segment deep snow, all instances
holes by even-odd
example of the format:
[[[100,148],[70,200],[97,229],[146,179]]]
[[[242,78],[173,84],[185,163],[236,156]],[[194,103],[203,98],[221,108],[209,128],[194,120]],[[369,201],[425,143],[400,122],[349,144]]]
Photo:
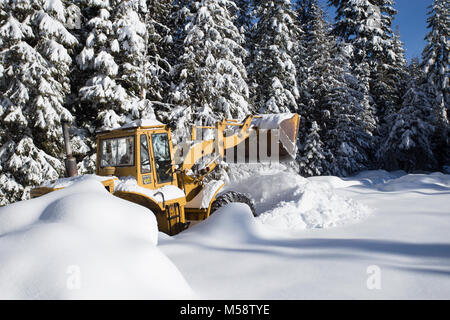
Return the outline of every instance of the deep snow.
[[[249,177],[237,179],[226,186],[225,190],[233,190],[250,195],[256,203],[257,220],[263,223],[282,230],[289,229],[299,230],[304,229],[333,227],[358,221],[366,217],[371,213],[369,208],[349,198],[338,195],[334,190],[333,186],[325,181],[311,181],[289,171],[277,171],[276,167],[269,171],[265,165],[263,173],[258,171],[259,166],[255,166],[256,172]]]
[[[32,200],[24,201],[0,208],[0,299],[170,299],[197,298],[175,266],[157,247],[158,233],[156,219],[150,210],[115,197],[108,193],[98,179],[88,177],[79,181],[66,189],[54,192]]]
[[[112,196],[94,179],[83,179],[66,189],[35,199],[0,208],[0,298],[57,298],[61,299],[84,298],[129,298],[170,299],[179,298],[236,299],[450,299],[450,176],[442,173],[407,175],[403,172],[367,171],[351,178],[325,177],[302,178],[280,166],[255,166],[249,169],[232,168],[225,188],[249,193],[256,201],[256,210],[261,215],[255,219],[246,205],[232,204],[216,212],[208,219],[173,237],[157,232],[155,219],[149,210]],[[80,288],[70,288],[74,270],[81,274]],[[375,271],[378,287],[370,287]]]
[[[244,205],[235,204],[215,214],[208,220],[172,238],[160,234],[159,247],[177,266],[193,289],[201,298],[216,299],[450,299],[450,184],[450,176],[439,173],[407,175],[403,172],[368,171],[351,178],[341,179],[337,177],[315,177],[306,179],[318,193],[313,197],[308,211],[315,215],[328,212],[320,207],[333,208],[332,203],[320,203],[333,198],[339,212],[348,202],[369,209],[370,214],[357,217],[351,213],[342,220],[339,215],[332,215],[339,226],[331,228],[316,228],[314,224],[305,226],[299,223],[300,228],[294,230],[283,222],[278,221],[277,229],[273,228],[273,220],[268,224],[262,219],[253,219],[249,210]],[[278,173],[282,179],[277,182],[273,175],[277,175],[278,168],[269,168],[262,173],[254,171],[242,178],[248,181],[254,179],[255,184],[246,187],[248,192],[258,195],[263,188],[272,186],[271,195],[276,198],[279,190],[296,204],[300,198],[288,190],[296,179],[301,186],[303,179],[287,173]],[[286,206],[298,211],[298,219],[304,215],[301,205],[290,205],[287,201]],[[286,212],[280,209],[278,215],[281,220],[285,219]],[[273,206],[259,203],[259,211]],[[232,184],[240,179],[235,176],[230,179]],[[283,208],[277,202],[275,208]],[[289,216],[295,216],[291,210]]]

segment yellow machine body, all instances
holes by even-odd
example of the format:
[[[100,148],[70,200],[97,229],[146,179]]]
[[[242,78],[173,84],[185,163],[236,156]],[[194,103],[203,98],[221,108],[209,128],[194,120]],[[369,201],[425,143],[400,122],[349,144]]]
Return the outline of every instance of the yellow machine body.
[[[187,227],[190,221],[207,219],[211,213],[211,205],[222,188],[223,184],[216,187],[210,201],[201,207],[185,206],[205,189],[204,177],[212,171],[220,161],[224,160],[227,151],[240,146],[248,150],[252,142],[250,138],[253,134],[258,145],[261,139],[258,128],[252,128],[252,121],[258,116],[248,116],[242,123],[235,120],[223,120],[212,127],[196,126],[192,128],[191,142],[185,147],[180,146],[176,148],[172,145],[171,130],[164,125],[152,125],[148,126],[138,125],[101,132],[97,134],[97,151],[96,174],[100,176],[112,176],[102,182],[106,189],[113,195],[149,208],[156,215],[159,230],[171,235],[179,233]],[[289,140],[296,141],[300,117],[294,113],[290,118],[282,122],[280,126]],[[134,177],[138,186],[137,190],[114,190],[118,177]],[[163,192],[158,192],[169,186],[173,186],[183,191],[182,196],[165,199]],[[197,139],[198,129],[215,129],[215,135],[214,139],[202,140]],[[31,198],[37,197],[62,188],[37,187],[31,191]],[[109,157],[118,147],[122,147],[123,158]],[[201,167],[201,169],[193,173],[194,168],[200,160],[209,158]],[[230,134],[225,133],[228,127],[235,127],[234,131]],[[283,148],[280,143],[281,156],[283,154]]]

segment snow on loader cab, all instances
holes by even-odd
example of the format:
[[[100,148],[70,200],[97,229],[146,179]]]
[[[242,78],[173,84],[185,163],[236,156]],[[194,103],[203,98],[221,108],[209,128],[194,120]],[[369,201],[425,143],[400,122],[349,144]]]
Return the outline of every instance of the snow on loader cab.
[[[240,202],[247,203],[255,214],[253,201],[245,195],[232,191],[220,192],[224,185],[223,181],[213,180],[206,182],[204,178],[222,161],[237,163],[245,163],[290,161],[294,159],[296,154],[296,143],[300,118],[298,114],[274,114],[272,115],[247,116],[244,121],[226,119],[213,126],[193,126],[190,140],[176,146],[172,145],[171,130],[157,120],[137,120],[116,129],[98,132],[97,137],[97,157],[95,178],[99,180],[111,194],[124,199],[148,207],[156,216],[159,230],[170,235],[176,234],[188,227],[190,222],[206,219],[217,209],[231,202]],[[65,187],[78,178],[71,151],[67,124],[62,124],[66,146],[66,173],[68,177],[45,184],[32,190],[30,197],[34,198]],[[214,136],[203,139],[198,139],[199,130],[214,131]]]

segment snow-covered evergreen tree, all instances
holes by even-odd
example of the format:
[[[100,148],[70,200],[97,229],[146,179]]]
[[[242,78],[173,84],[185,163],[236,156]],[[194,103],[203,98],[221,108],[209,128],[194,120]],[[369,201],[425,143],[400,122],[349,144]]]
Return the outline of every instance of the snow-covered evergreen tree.
[[[233,23],[233,17],[237,8],[232,0],[203,0],[194,2],[187,8],[182,8],[183,12],[188,12],[182,37],[183,43],[183,50],[174,71],[175,83],[171,91],[171,102],[179,106],[172,109],[168,120],[174,123],[179,135],[187,134],[188,125],[195,122],[206,125],[210,125],[223,118],[242,118],[251,112],[248,102],[249,92],[246,80],[247,74],[243,61],[246,55],[246,51],[242,46],[245,40],[237,27]]]
[[[391,27],[392,21],[396,11],[393,7],[393,0],[329,0],[329,4],[336,6],[336,22],[334,26],[334,33],[351,43],[355,46],[354,58],[357,63],[367,60],[374,60],[383,57],[392,53],[392,42],[391,38],[392,32]]]
[[[150,62],[148,75],[150,78],[147,97],[151,102],[157,118],[163,122],[172,125],[171,120],[171,113],[174,106],[168,102],[171,98],[171,86],[173,66],[177,63],[182,48],[181,31],[183,23],[185,19],[186,12],[182,13],[181,10],[186,4],[187,0],[173,2],[172,0],[149,0],[147,5],[149,11],[147,17],[147,26],[149,34],[148,49],[148,57]]]
[[[28,197],[29,190],[47,179],[54,179],[64,172],[64,167],[60,160],[62,155],[62,147],[61,120],[72,120],[72,116],[65,106],[66,96],[70,90],[68,75],[72,61],[70,54],[77,41],[67,29],[69,3],[62,0],[48,1],[44,0],[32,1],[5,1],[0,1],[0,163],[0,205]]]
[[[351,57],[348,46],[338,45],[334,36],[329,33],[329,28],[324,18],[324,12],[319,6],[317,0],[310,0],[307,7],[301,7],[304,11],[303,19],[305,34],[306,61],[305,78],[303,85],[307,92],[304,110],[304,124],[307,128],[311,122],[316,122],[320,129],[321,139],[327,164],[321,166],[321,169],[308,167],[315,162],[307,164],[302,164],[303,156],[300,152],[300,167],[316,172],[323,170],[321,174],[347,175],[356,171],[366,168],[369,162],[369,151],[373,141],[372,133],[375,128],[372,111],[368,102],[366,86],[353,75],[349,61]],[[301,152],[309,148],[303,144]]]
[[[311,106],[309,104],[313,98],[312,97],[308,87],[310,83],[309,81],[310,67],[311,63],[315,63],[309,57],[309,51],[310,43],[315,37],[315,32],[313,28],[317,20],[318,11],[315,9],[319,7],[317,0],[305,0],[303,1],[294,2],[294,7],[297,13],[299,23],[303,32],[301,34],[299,38],[299,46],[294,58],[294,62],[296,67],[297,77],[296,77],[299,94],[297,100],[298,112],[304,120],[309,118],[308,113]],[[301,130],[302,134],[307,134],[309,126],[301,126]],[[323,10],[321,13],[324,14]]]
[[[408,84],[406,93],[403,99],[403,103],[400,109],[397,113],[392,113],[388,123],[391,123],[388,136],[380,148],[378,156],[384,163],[384,167],[390,170],[402,169],[408,171],[419,170],[428,170],[435,169],[436,165],[436,160],[433,154],[431,143],[431,139],[434,132],[434,128],[433,124],[434,120],[433,111],[430,98],[426,91],[426,86],[420,83],[420,71],[417,62],[413,62],[409,68],[410,72],[410,80]]]
[[[435,119],[436,130],[433,139],[433,148],[436,156],[441,165],[450,164],[450,127],[448,117],[448,113],[450,101],[449,76],[450,71],[449,64],[449,53],[450,49],[449,34],[450,25],[449,10],[450,4],[448,0],[435,0],[430,7],[429,16],[427,20],[430,31],[426,37],[427,44],[423,51],[422,56],[427,92],[432,96],[433,100],[432,106]]]
[[[297,100],[299,95],[295,57],[302,50],[299,39],[302,33],[296,13],[293,9],[290,1],[284,0],[273,0],[265,1],[259,0],[255,1],[257,22],[254,26],[252,37],[252,44],[254,48],[252,55],[252,61],[249,67],[251,81],[257,85],[253,93],[252,101],[260,113],[298,112]]]
[[[378,127],[379,135],[383,135],[385,131],[385,115],[395,108],[399,98],[395,96],[399,90],[397,86],[397,62],[403,58],[398,56],[394,46],[393,34],[391,26],[396,11],[393,7],[394,0],[329,0],[330,4],[336,6],[337,10],[336,22],[334,26],[334,33],[346,42],[353,46],[353,56],[352,63],[354,67],[354,72],[360,71],[365,73],[368,67],[369,75],[369,85],[370,101],[375,110],[379,120]],[[364,74],[356,74],[361,78]]]
[[[398,27],[393,37],[393,49],[396,58],[390,67],[389,75],[382,75],[386,77],[386,81],[390,83],[391,90],[385,93],[390,97],[391,102],[382,116],[382,125],[379,126],[379,139],[381,145],[385,144],[386,140],[389,139],[390,131],[395,125],[391,122],[396,120],[396,116],[402,107],[403,99],[406,93],[411,76],[408,72],[406,60],[404,54],[403,42],[400,40],[400,36]],[[377,160],[383,168],[385,164],[387,165],[386,169],[390,168],[389,162],[386,162],[384,158],[385,156],[384,152],[377,152]],[[381,146],[380,150],[384,148]]]
[[[254,0],[232,0],[236,3],[237,9],[237,17],[233,23],[237,26],[240,31],[241,35],[244,37],[245,41],[243,45],[247,52],[247,56],[244,60],[244,64],[247,71],[249,65],[251,62],[251,56],[249,53],[253,50],[253,45],[251,37],[251,33],[252,27],[254,23],[254,9],[255,5]],[[253,87],[249,86],[250,94],[251,95],[252,88]]]
[[[79,89],[80,109],[78,113],[84,115],[86,124],[96,129],[104,127],[118,127],[126,121],[125,115],[130,111],[131,107],[129,102],[130,98],[125,88],[125,83],[116,79],[119,79],[119,65],[117,64],[115,54],[121,52],[124,48],[120,48],[118,37],[114,29],[114,8],[109,1],[101,1],[81,0],[81,7],[86,19],[86,31],[84,35],[84,47],[76,59],[79,67],[85,73],[84,77],[87,78],[83,86]],[[136,25],[141,25],[142,21],[136,21]]]
[[[330,89],[325,98],[326,103],[331,111],[330,116],[332,123],[327,132],[327,137],[324,138],[333,157],[330,163],[328,174],[343,176],[347,176],[353,173],[370,168],[374,161],[371,159],[374,142],[374,138],[373,134],[376,128],[376,123],[373,109],[371,108],[368,97],[368,80],[364,81],[364,76],[360,79],[353,74],[347,57],[344,54],[336,56],[340,58],[334,60],[337,71],[341,70],[341,77],[337,76],[337,81],[343,86],[334,86]]]
[[[324,125],[323,114],[329,114],[330,110],[323,109],[321,103],[328,90],[332,85],[334,75],[329,74],[332,61],[331,51],[335,50],[336,42],[334,37],[329,34],[323,11],[319,6],[317,0],[308,0],[300,3],[298,10],[300,12],[302,27],[304,33],[301,39],[304,49],[301,56],[295,58],[301,63],[302,73],[298,77],[299,81],[298,86],[300,87],[302,107],[299,111],[304,120],[308,124],[315,121],[322,126]]]
[[[164,84],[161,78],[167,78],[170,71],[170,64],[161,54],[164,41],[170,42],[168,28],[158,21],[169,10],[167,1],[155,3],[143,1],[139,0],[123,1],[100,1],[83,0],[82,11],[86,20],[86,30],[82,36],[84,40],[84,47],[77,57],[78,66],[83,72],[82,77],[88,78],[79,90],[80,108],[87,119],[83,122],[93,124],[95,128],[119,126],[126,122],[136,118],[154,117],[153,103],[161,103],[164,99],[164,93],[168,87],[167,80]]]
[[[114,27],[119,45],[119,50],[116,54],[116,60],[119,64],[119,77],[121,81],[126,83],[125,87],[131,98],[131,114],[127,118],[145,118],[154,117],[153,103],[163,103],[168,86],[166,82],[171,68],[170,64],[167,59],[162,56],[163,49],[167,49],[167,44],[170,33],[167,27],[158,21],[168,14],[170,8],[168,1],[150,1],[148,2],[135,0],[135,1],[120,2],[117,7]]]
[[[93,158],[95,151],[94,133],[96,129],[116,127],[138,118],[154,118],[157,107],[164,107],[169,86],[170,61],[162,55],[169,51],[171,40],[170,31],[163,21],[170,13],[171,1],[144,1],[140,0],[120,1],[101,1],[79,0],[85,22],[79,36],[83,41],[83,47],[77,56],[78,73],[74,77],[75,89],[78,93],[77,121],[88,147],[77,154],[80,159],[87,155],[81,162],[89,162],[92,171]],[[74,140],[76,146],[83,143]]]
[[[148,0],[146,9],[143,5],[137,12],[146,26],[146,31],[143,35],[144,44],[147,48],[146,52],[142,51],[137,59],[141,62],[140,70],[135,72],[143,74],[143,79],[139,81],[134,81],[141,83],[141,90],[140,94],[141,98],[150,100],[152,104],[159,105],[167,100],[168,94],[167,92],[170,85],[171,60],[172,40],[171,30],[167,21],[172,9],[172,0]],[[129,63],[136,60],[132,57],[128,57]]]
[[[244,28],[242,29],[241,29],[241,33],[249,31],[252,24],[252,17],[254,6],[254,0],[232,0],[236,3],[237,9],[237,13],[236,25],[239,28]]]
[[[393,36],[393,51],[395,54],[396,59],[391,70],[391,78],[393,83],[393,87],[397,90],[393,94],[392,101],[393,99],[395,111],[389,110],[386,111],[387,114],[394,112],[399,109],[402,103],[402,98],[406,92],[406,88],[408,83],[408,79],[409,75],[407,69],[407,62],[405,56],[405,52],[404,45],[400,38],[400,34],[398,26]]]
[[[299,153],[301,156],[297,160],[299,167],[299,173],[303,176],[312,176],[321,175],[327,171],[327,164],[326,159],[330,157],[324,149],[324,144],[319,133],[320,129],[317,123],[314,120],[311,125],[311,129],[305,138]]]

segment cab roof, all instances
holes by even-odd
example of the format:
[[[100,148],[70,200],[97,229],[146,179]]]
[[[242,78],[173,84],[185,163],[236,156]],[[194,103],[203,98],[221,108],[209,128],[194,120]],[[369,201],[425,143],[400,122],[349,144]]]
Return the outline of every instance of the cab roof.
[[[142,128],[153,128],[158,129],[165,128],[165,126],[167,126],[155,119],[140,119],[127,123],[122,126],[117,128],[101,129],[97,131],[98,134],[103,133],[114,131]]]

